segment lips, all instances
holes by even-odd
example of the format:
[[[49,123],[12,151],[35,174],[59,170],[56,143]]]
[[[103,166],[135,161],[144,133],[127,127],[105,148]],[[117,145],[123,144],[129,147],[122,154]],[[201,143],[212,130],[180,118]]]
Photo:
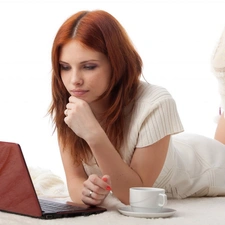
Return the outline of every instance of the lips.
[[[89,91],[85,90],[71,90],[70,92],[72,96],[79,97],[83,96]]]

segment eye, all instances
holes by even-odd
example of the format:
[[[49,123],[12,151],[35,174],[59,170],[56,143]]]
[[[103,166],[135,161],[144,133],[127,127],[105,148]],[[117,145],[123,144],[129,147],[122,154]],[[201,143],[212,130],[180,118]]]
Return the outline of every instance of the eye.
[[[83,68],[87,70],[92,70],[96,68],[98,66],[94,65],[84,65]]]
[[[69,65],[61,64],[60,65],[60,70],[69,71],[71,68]]]

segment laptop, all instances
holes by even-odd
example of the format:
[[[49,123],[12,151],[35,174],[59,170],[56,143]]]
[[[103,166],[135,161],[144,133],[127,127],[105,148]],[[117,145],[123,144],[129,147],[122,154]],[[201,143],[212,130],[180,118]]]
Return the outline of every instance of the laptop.
[[[84,204],[78,204],[66,202],[65,203],[43,199],[39,199],[36,193],[24,158],[20,145],[16,143],[6,142],[0,142],[0,211],[33,217],[37,218],[48,219],[61,218],[66,217],[85,216],[93,214],[97,214],[106,211],[106,209],[101,207],[93,206],[88,206]]]

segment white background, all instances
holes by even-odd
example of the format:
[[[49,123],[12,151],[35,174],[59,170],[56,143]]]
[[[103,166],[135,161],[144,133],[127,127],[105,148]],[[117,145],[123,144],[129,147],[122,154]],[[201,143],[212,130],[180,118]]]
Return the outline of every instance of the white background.
[[[225,25],[225,1],[209,0],[163,0],[138,0],[134,1],[118,0],[111,1],[79,0],[14,0],[0,0],[0,141],[7,141],[16,142],[21,145],[28,165],[49,169],[63,177],[63,171],[56,138],[49,116],[46,116],[51,99],[51,48],[54,37],[59,27],[68,17],[80,10],[104,9],[116,17],[126,29],[130,37],[144,61],[144,75],[148,82],[166,87],[176,100],[178,109],[186,131],[213,137],[216,125],[213,118],[217,115],[220,100],[217,88],[217,82],[211,70],[211,59]]]

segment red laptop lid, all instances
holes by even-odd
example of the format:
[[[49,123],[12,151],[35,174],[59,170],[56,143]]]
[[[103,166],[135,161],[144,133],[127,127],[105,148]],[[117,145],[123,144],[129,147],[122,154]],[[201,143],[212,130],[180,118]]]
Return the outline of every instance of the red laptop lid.
[[[18,144],[6,142],[0,142],[0,210],[8,212],[12,212],[14,213],[27,215],[35,217],[40,217],[42,214],[41,210],[34,187],[32,182],[25,162],[23,156],[20,146]]]

